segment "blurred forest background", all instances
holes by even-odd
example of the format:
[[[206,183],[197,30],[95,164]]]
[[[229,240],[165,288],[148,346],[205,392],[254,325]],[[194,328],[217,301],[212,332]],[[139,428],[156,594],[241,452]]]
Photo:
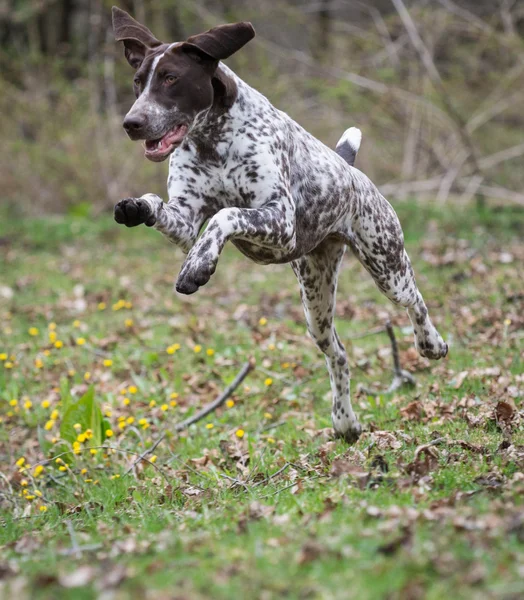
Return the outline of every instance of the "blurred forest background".
[[[257,31],[256,40],[227,62],[237,73],[324,142],[332,147],[346,128],[355,124],[363,130],[364,138],[357,166],[371,177],[389,199],[431,198],[441,202],[463,202],[474,197],[479,203],[524,205],[524,0],[121,0],[118,5],[146,24],[161,40],[175,41],[223,22],[251,19]],[[128,141],[120,124],[133,100],[131,70],[112,34],[110,0],[0,0],[2,159],[0,166],[2,202],[22,213],[36,215],[54,211],[85,215],[111,208],[119,198],[150,192],[164,194],[167,164],[160,167],[143,159],[141,146]]]

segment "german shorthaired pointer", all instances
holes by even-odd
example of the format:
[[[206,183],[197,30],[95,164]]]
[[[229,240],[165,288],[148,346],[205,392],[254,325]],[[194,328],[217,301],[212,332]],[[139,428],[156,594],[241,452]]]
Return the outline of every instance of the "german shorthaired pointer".
[[[406,307],[414,328],[416,346],[421,355],[435,360],[446,356],[448,348],[431,321],[403,244],[403,232],[393,208],[364,174],[352,166],[360,143],[361,132],[355,128],[347,129],[333,152],[221,63],[255,37],[252,25],[244,22],[219,26],[181,42],[167,44],[157,40],[149,30],[117,7],[112,9],[115,38],[124,43],[126,59],[135,70],[134,88],[137,99],[122,123],[131,140],[144,140],[145,157],[160,162],[170,156],[167,203],[153,193],[120,201],[114,209],[115,221],[131,228],[143,223],[158,230],[188,254],[175,285],[178,292],[191,295],[210,280],[225,244],[230,241],[250,259],[260,264],[289,263],[298,279],[309,333],[326,358],[333,395],[332,420],[335,433],[352,443],[362,431],[350,401],[350,377],[346,353],[333,325],[338,270],[348,245],[381,290],[395,304]],[[199,232],[208,219],[208,226],[199,238]]]

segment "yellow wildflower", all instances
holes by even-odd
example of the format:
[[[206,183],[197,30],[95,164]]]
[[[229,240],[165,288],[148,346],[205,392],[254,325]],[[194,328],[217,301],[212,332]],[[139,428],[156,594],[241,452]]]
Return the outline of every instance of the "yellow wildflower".
[[[100,302],[97,307],[99,311],[101,311],[105,310],[106,306],[106,303],[104,302]]]
[[[13,367],[13,363],[10,361],[8,361],[4,363],[4,367],[7,369],[12,369]]]
[[[42,368],[44,364],[42,360],[40,358],[36,358],[35,361],[35,367],[38,369]]]
[[[170,398],[173,399],[177,399],[179,396],[179,394],[175,392],[173,392],[170,394]]]
[[[211,357],[212,356],[215,354],[215,350],[213,348],[209,348],[206,350],[206,354]]]
[[[265,412],[263,416],[264,416],[264,418],[268,419],[272,419],[273,417],[271,413],[267,412]]]
[[[206,424],[206,429],[210,430],[211,429],[215,426],[214,425],[213,423],[210,423]]]
[[[53,322],[50,322],[48,325],[48,329],[51,331],[56,330],[57,324]]]
[[[34,489],[36,490],[33,490],[33,492],[36,496],[41,497],[42,497],[42,493],[38,490]]]
[[[76,344],[80,346],[85,344],[86,342],[85,338],[81,337],[80,337],[76,339]]]
[[[152,455],[149,460],[151,461],[149,462],[155,463],[157,459],[157,456],[156,455]]]
[[[58,341],[54,342],[54,347],[58,349],[61,349],[63,346],[63,342],[60,340],[56,340]]]
[[[41,465],[37,465],[34,469],[33,473],[34,477],[38,477],[44,471],[44,467]]]
[[[18,404],[18,400],[16,399],[12,399],[9,401],[9,405],[13,407],[17,406]]]
[[[2,361],[6,361],[8,357],[7,353],[0,353],[0,360]]]
[[[88,371],[84,373],[84,380],[87,381],[91,378],[91,373]]]
[[[67,470],[67,467],[64,465],[63,465],[59,467],[59,471],[63,472]]]
[[[273,438],[269,437],[268,436],[267,441],[268,443],[273,444],[275,443],[275,440]]]
[[[46,512],[48,510],[47,506],[43,505],[40,505],[39,509],[41,513],[42,512]]]
[[[127,423],[129,424],[133,424],[135,420],[136,419],[132,416],[129,416],[126,420]]]
[[[98,449],[92,448],[91,447],[90,452],[92,455],[96,455],[98,453]]]
[[[167,411],[169,407],[167,404],[162,404],[161,407],[160,407],[163,412]]]
[[[170,404],[171,407],[176,407],[177,405],[177,404],[176,400],[171,400],[169,404]]]
[[[194,346],[193,351],[196,353],[200,353],[202,349],[202,346],[197,344],[197,345]]]
[[[152,408],[154,408],[156,406],[156,402],[155,400],[151,400],[149,403],[149,407]]]
[[[27,411],[28,410],[32,407],[32,402],[30,400],[26,400],[24,403],[24,407]]]
[[[133,320],[129,318],[127,319],[126,319],[124,323],[125,323],[125,327],[129,328],[133,326],[134,324]]]
[[[15,464],[19,467],[22,467],[24,464],[26,459],[24,458],[26,457],[20,457],[16,462]]]
[[[269,377],[265,379],[264,384],[269,387],[270,386],[274,383],[273,382],[272,378]]]
[[[228,408],[230,408],[234,407],[235,403],[232,399],[228,399],[226,402],[227,409]]]
[[[48,357],[49,355],[50,357],[50,351],[49,349],[45,349],[43,352],[44,356]]]
[[[50,331],[48,335],[50,343],[54,343],[57,339],[57,335],[55,331]]]
[[[114,433],[111,429],[107,429],[105,432],[106,437],[110,438],[111,437],[115,434]]]
[[[136,394],[138,390],[136,386],[132,385],[131,387],[130,385],[128,390],[130,394]]]
[[[80,431],[82,428],[81,424],[79,423],[75,423],[73,426],[73,427],[75,430],[76,431]]]
[[[267,324],[267,318],[263,317],[262,316],[259,320],[259,325],[264,326]]]
[[[58,419],[59,415],[58,409],[57,411],[56,409],[51,412],[50,418],[54,420]]]
[[[39,333],[39,332],[38,328],[34,327],[30,327],[28,331],[29,335],[33,336],[37,336]]]
[[[82,470],[81,468],[81,474],[84,475],[87,473],[87,468],[83,468]]]
[[[85,434],[82,433],[77,436],[77,441],[80,443],[84,443],[86,441],[86,437]]]
[[[274,351],[276,348],[275,344],[271,343],[268,345],[268,349],[271,351]]]
[[[130,403],[130,399],[126,397],[122,399],[122,401],[125,406],[128,406]]]
[[[20,481],[20,485],[23,487],[27,487],[28,483],[29,482],[25,479],[23,479]]]
[[[78,328],[82,327],[81,326],[81,322],[78,320],[74,320],[73,323],[73,327]]]
[[[103,361],[103,365],[106,367],[111,367],[113,365],[113,361],[110,359],[106,359]]]
[[[92,438],[93,437],[93,433],[91,429],[87,429],[85,432],[86,439],[88,440]]]
[[[243,429],[238,429],[235,435],[240,439],[244,438],[245,432]]]

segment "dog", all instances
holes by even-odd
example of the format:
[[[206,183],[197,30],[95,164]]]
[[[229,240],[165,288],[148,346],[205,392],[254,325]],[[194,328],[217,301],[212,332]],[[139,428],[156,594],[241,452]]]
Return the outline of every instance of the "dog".
[[[448,347],[431,322],[404,246],[403,233],[395,211],[364,174],[352,166],[360,145],[361,134],[357,128],[347,129],[333,152],[221,63],[240,49],[256,35],[251,24],[246,22],[222,25],[174,44],[162,43],[145,27],[121,9],[113,7],[113,27],[116,40],[123,42],[126,59],[135,70],[134,85],[136,100],[122,123],[131,140],[144,140],[145,157],[158,163],[170,157],[167,204],[154,193],[118,201],[113,214],[117,223],[132,227],[142,224],[157,229],[187,254],[176,283],[176,291],[191,295],[210,280],[226,242],[230,241],[245,255],[258,264],[290,263],[298,281],[309,333],[326,358],[333,396],[332,419],[335,434],[351,443],[360,436],[361,427],[351,405],[348,359],[333,323],[338,272],[346,247],[350,248],[388,299],[406,309],[414,328],[416,348],[421,355],[435,360],[446,356]],[[206,220],[207,228],[198,236]]]

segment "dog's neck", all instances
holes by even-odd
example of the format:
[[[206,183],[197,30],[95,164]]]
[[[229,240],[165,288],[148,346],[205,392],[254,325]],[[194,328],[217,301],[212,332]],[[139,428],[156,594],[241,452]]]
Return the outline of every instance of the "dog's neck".
[[[197,116],[188,137],[195,145],[201,157],[205,160],[220,161],[220,142],[230,138],[234,118],[230,111],[238,101],[240,92],[238,84],[239,79],[230,69],[220,63],[212,80],[214,92],[214,100],[212,106]]]

